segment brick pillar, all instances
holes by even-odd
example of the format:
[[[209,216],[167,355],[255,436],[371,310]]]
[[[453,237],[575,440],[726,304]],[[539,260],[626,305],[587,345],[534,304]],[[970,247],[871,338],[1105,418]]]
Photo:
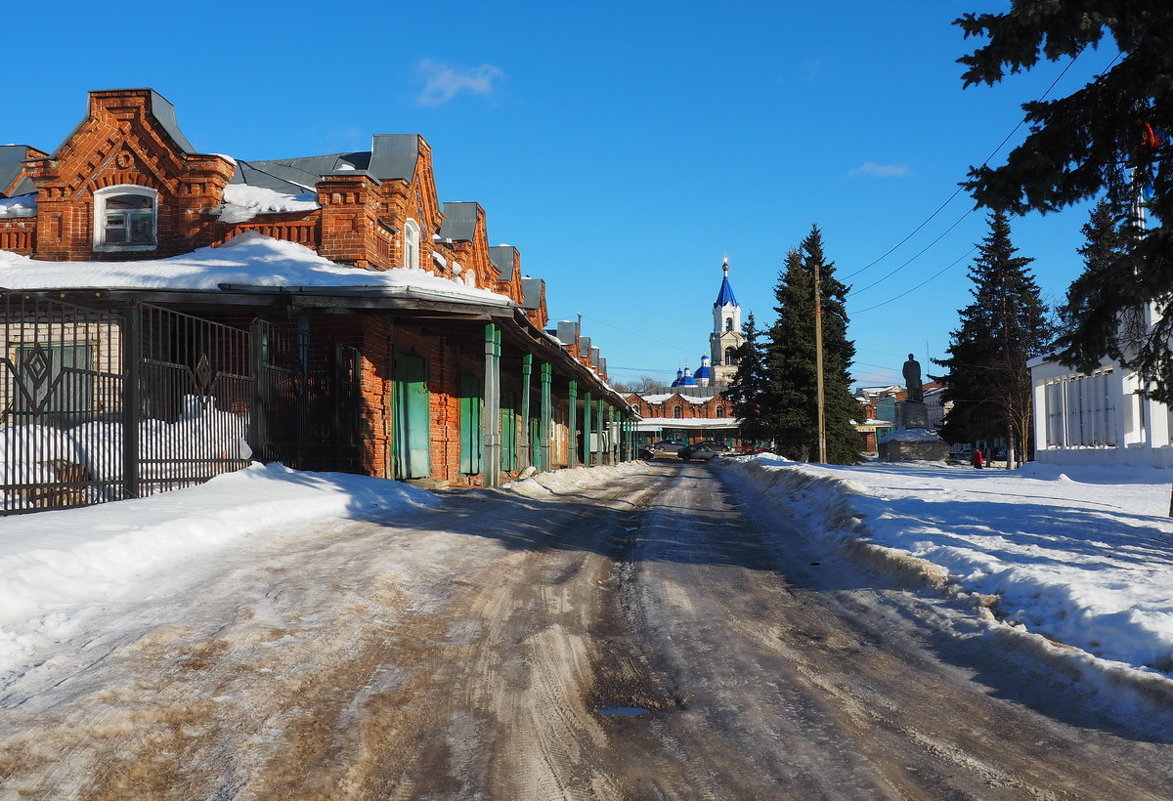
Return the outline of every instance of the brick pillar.
[[[360,267],[370,267],[369,256],[375,246],[379,181],[366,171],[340,171],[322,177],[317,185],[318,199],[321,209],[321,241],[318,253],[327,259]]]

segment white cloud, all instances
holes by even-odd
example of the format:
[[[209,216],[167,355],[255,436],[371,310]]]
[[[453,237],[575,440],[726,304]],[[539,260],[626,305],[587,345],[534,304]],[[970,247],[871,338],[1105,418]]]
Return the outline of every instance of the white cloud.
[[[901,178],[906,177],[911,174],[911,168],[905,164],[881,164],[868,161],[851,171],[850,176],[867,176],[887,178]]]
[[[419,105],[437,107],[446,103],[461,92],[468,92],[476,95],[489,96],[494,92],[494,81],[504,77],[505,73],[497,67],[487,64],[469,68],[454,67],[442,61],[431,59],[423,59],[416,64],[416,72],[423,82],[423,87],[416,99]]]

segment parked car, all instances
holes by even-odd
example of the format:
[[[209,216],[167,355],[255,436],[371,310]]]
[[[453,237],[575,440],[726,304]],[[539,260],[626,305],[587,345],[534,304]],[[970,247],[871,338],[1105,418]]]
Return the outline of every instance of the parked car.
[[[720,454],[711,444],[704,442],[682,447],[677,453],[678,458],[687,461],[695,459],[698,460],[709,460]]]
[[[656,451],[668,453],[676,453],[687,443],[669,440],[663,440],[656,443],[654,447]]]
[[[653,460],[655,457],[655,446],[651,444],[645,443],[638,446],[638,458],[645,460]]]

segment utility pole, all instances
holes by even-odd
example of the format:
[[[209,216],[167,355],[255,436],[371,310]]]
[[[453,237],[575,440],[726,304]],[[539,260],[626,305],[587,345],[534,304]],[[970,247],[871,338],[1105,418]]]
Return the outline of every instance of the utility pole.
[[[826,438],[824,400],[823,349],[820,266],[816,260],[814,267],[815,332],[816,365],[818,448],[818,463],[826,464]]]

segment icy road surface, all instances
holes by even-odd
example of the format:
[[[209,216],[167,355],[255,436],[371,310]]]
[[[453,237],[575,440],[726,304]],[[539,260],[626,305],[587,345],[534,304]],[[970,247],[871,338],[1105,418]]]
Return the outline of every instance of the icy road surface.
[[[119,598],[91,620],[92,637],[20,675],[0,692],[0,800],[383,799],[867,799],[1103,799],[1168,801],[1173,795],[1173,749],[1168,736],[1105,717],[1084,704],[1082,688],[1044,666],[989,647],[967,610],[930,592],[899,585],[857,566],[746,490],[722,481],[716,465],[653,462],[633,472],[601,472],[600,482],[566,491],[527,482],[518,490],[447,495],[440,503],[447,512],[398,510],[386,519],[293,531],[190,566],[137,598]]]

